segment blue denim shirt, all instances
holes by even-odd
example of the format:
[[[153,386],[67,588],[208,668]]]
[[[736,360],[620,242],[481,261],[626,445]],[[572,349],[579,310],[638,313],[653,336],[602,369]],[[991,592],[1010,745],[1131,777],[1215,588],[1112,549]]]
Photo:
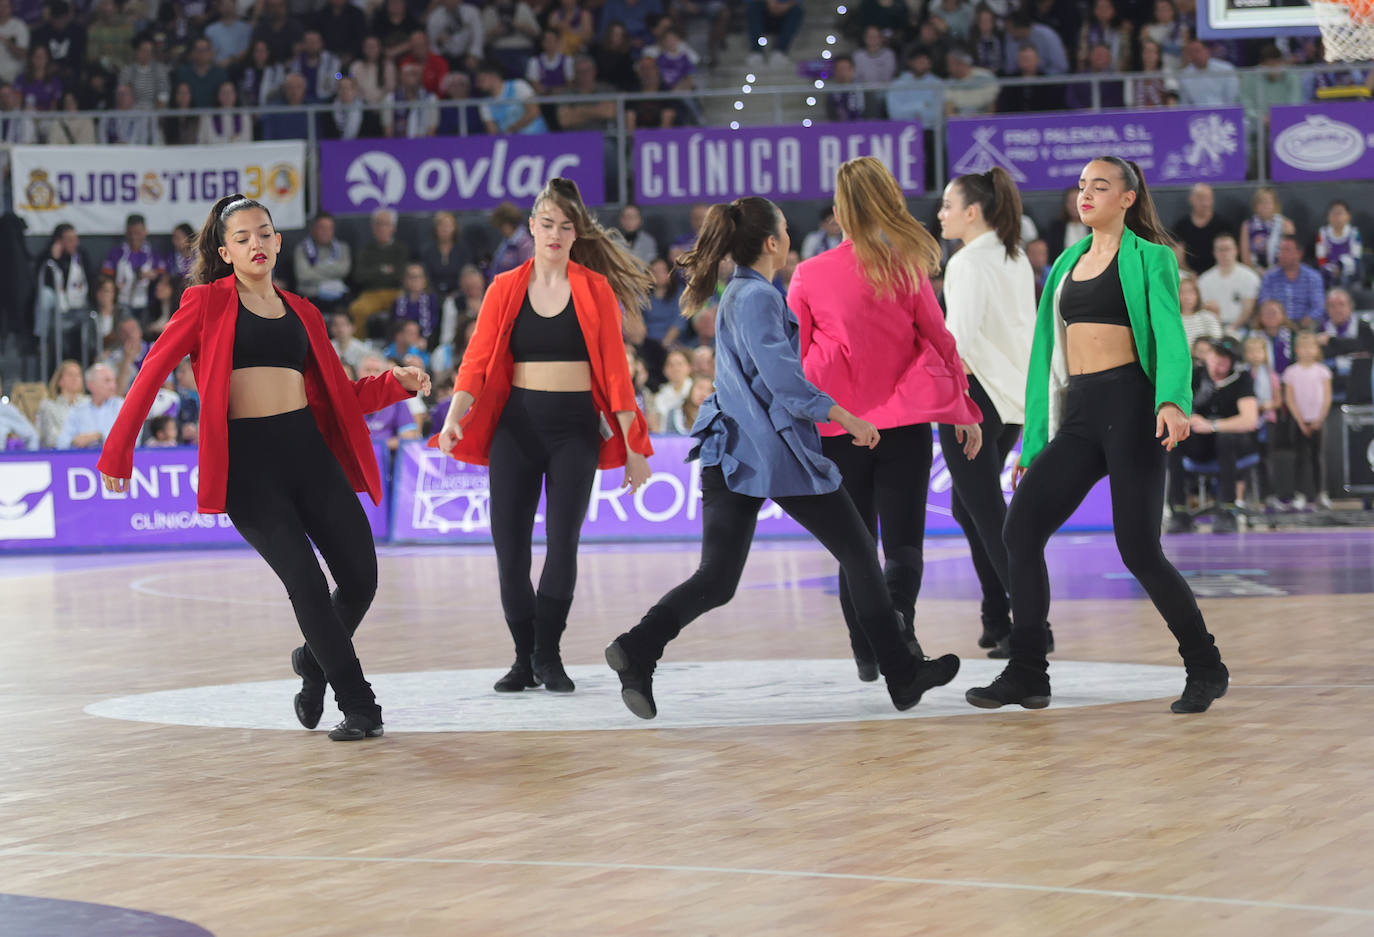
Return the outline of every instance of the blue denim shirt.
[[[730,491],[760,498],[824,494],[838,489],[842,477],[835,464],[823,456],[816,423],[825,421],[835,402],[805,378],[799,356],[799,323],[773,285],[751,268],[739,267],[720,299],[717,315],[715,392],[702,404],[691,434],[699,441],[689,458],[699,457],[703,466],[719,465]]]

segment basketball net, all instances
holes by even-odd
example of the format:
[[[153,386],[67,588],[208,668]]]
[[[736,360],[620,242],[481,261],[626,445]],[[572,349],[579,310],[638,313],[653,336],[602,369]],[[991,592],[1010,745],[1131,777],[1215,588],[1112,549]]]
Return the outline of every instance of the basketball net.
[[[1374,0],[1309,0],[1322,36],[1326,61],[1331,62],[1354,62],[1374,60]]]

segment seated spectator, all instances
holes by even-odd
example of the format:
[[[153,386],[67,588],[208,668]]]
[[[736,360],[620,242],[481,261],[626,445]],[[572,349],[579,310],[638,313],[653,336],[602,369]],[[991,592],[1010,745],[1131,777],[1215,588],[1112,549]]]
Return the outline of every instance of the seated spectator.
[[[638,80],[635,70],[635,61],[632,44],[624,24],[616,21],[610,21],[600,40],[594,47],[593,58],[597,67],[597,72],[605,81],[619,91],[632,92],[637,89]]]
[[[459,343],[466,348],[466,341],[461,341],[467,325],[475,322],[486,290],[486,278],[476,266],[469,264],[460,271],[458,291],[444,301],[441,311],[439,342],[441,348]],[[436,363],[436,370],[443,369]]]
[[[80,363],[70,358],[62,361],[48,382],[48,395],[39,405],[36,415],[36,426],[39,436],[39,447],[45,449],[56,448],[59,437],[70,411],[79,403],[88,399],[83,392],[83,375]]]
[[[864,92],[854,88],[854,63],[849,56],[842,55],[835,58],[832,63],[833,71],[829,84],[832,90],[828,93],[826,101],[826,111],[828,119],[835,122],[851,122],[863,119],[866,105]]]
[[[533,239],[527,224],[527,216],[511,202],[503,202],[490,212],[489,219],[502,238],[493,252],[488,273],[491,279],[501,273],[518,267],[533,256]]]
[[[557,4],[548,14],[548,25],[560,34],[563,50],[568,55],[577,56],[589,50],[593,42],[595,34],[595,18],[591,11],[584,9],[580,0],[558,0]],[[532,13],[530,19],[534,19]]]
[[[1164,70],[1162,46],[1152,39],[1144,38],[1140,44],[1140,69],[1142,77],[1130,80],[1126,87],[1127,105],[1142,108],[1170,106],[1171,102],[1177,99],[1178,84],[1173,69]]]
[[[229,74],[223,66],[216,64],[213,45],[209,39],[203,37],[193,42],[188,62],[176,69],[172,79],[174,84],[187,84],[191,93],[191,108],[209,108],[215,106],[219,87],[229,80]]]
[[[482,24],[487,54],[501,63],[508,73],[518,74],[523,72],[526,62],[534,53],[542,32],[539,20],[531,6],[523,0],[495,0],[484,5],[482,12]],[[556,8],[550,15],[549,27],[558,30],[554,18],[559,13]],[[591,14],[578,9],[587,24],[590,36]],[[577,49],[567,49],[566,36],[561,45],[568,54],[576,54]]]
[[[261,139],[266,141],[307,139],[309,133],[308,128],[311,115],[302,109],[306,102],[307,83],[303,75],[294,72],[286,75],[283,81],[279,99],[271,103],[292,109],[265,114],[261,119]]]
[[[1192,530],[1192,519],[1188,512],[1186,487],[1188,475],[1182,464],[1185,457],[1198,462],[1217,462],[1219,466],[1217,499],[1218,507],[1214,520],[1213,532],[1232,532],[1236,531],[1237,460],[1258,451],[1259,410],[1251,375],[1236,366],[1240,353],[1235,341],[1229,339],[1215,342],[1204,368],[1195,372],[1193,410],[1190,421],[1190,436],[1170,452],[1169,493],[1172,515],[1168,528],[1170,534]]]
[[[60,449],[81,448],[97,448],[101,446],[113,426],[123,399],[115,394],[115,374],[108,365],[97,363],[88,368],[85,375],[88,397],[72,406],[56,442],[56,447]]]
[[[898,69],[897,57],[892,48],[888,45],[883,31],[874,24],[863,28],[863,45],[852,53],[855,80],[862,84],[891,82],[895,79]]]
[[[397,220],[395,212],[387,208],[378,208],[371,215],[372,241],[359,250],[353,266],[353,281],[356,297],[348,307],[356,328],[365,334],[367,321],[373,314],[390,309],[401,293],[401,280],[405,265],[411,260],[408,245],[396,239]]]
[[[645,48],[644,56],[654,59],[657,64],[663,87],[680,92],[691,91],[695,86],[695,74],[701,58],[685,41],[682,32],[675,26],[670,25],[663,33],[660,43]]]
[[[539,96],[557,93],[570,86],[573,80],[573,58],[563,52],[561,36],[554,29],[547,29],[541,35],[541,53],[528,59],[525,71],[525,79]]]
[[[336,237],[334,217],[322,211],[310,223],[308,234],[293,250],[293,269],[297,291],[310,300],[326,315],[346,304],[348,300],[347,282],[352,270],[351,249],[346,242]]]
[[[67,0],[49,0],[44,6],[45,20],[34,29],[29,46],[30,50],[41,47],[48,53],[47,67],[53,78],[68,86],[73,86],[78,83],[86,55],[87,32],[84,15],[89,4],[84,2],[82,22],[77,22],[73,5]],[[48,110],[56,107],[60,101],[60,92],[52,98]]]
[[[400,441],[420,438],[419,430],[407,401],[403,399],[381,410],[365,415],[366,423],[373,443],[383,442],[391,452],[397,450]],[[365,356],[358,370],[358,378],[381,376],[391,369],[391,363],[383,356],[375,354]]]
[[[166,414],[152,417],[147,424],[145,446],[152,448],[166,448],[178,446],[179,442],[177,435],[177,422],[174,416]]]
[[[1240,104],[1240,81],[1234,65],[1212,57],[1209,47],[1199,39],[1192,39],[1185,45],[1185,58],[1188,64],[1182,70],[1179,77],[1180,104],[1185,107],[1210,108],[1233,106]]]
[[[383,102],[381,118],[383,132],[386,137],[413,139],[433,136],[437,130],[439,119],[437,102],[434,97],[422,84],[423,74],[421,66],[413,61],[401,66],[399,87]]]
[[[1184,48],[1189,36],[1189,29],[1180,17],[1173,0],[1155,0],[1153,21],[1142,28],[1142,36],[1151,40],[1158,45],[1161,56],[1160,66],[1164,71],[1177,72],[1183,65]]]
[[[467,248],[458,241],[458,220],[450,211],[434,212],[432,223],[432,239],[425,244],[420,253],[420,260],[433,291],[441,301],[457,292],[462,271],[473,261]]]
[[[770,65],[786,64],[793,40],[800,30],[804,17],[804,8],[800,0],[747,0],[745,7],[746,20],[751,40],[751,51],[747,59],[749,66],[761,66],[764,60],[763,52],[769,52]]]
[[[1000,70],[1005,59],[1005,34],[1000,25],[997,15],[984,3],[980,3],[975,12],[974,21],[969,33],[967,47],[974,65],[994,73]],[[946,49],[945,58],[935,54],[936,50],[922,39],[921,44],[932,49],[932,61],[943,67],[949,53],[954,47]]]
[[[22,70],[24,58],[24,52],[30,45],[30,31],[24,17],[16,15],[11,0],[0,0],[0,41],[0,71],[0,83],[11,84]]]
[[[1240,242],[1241,261],[1261,272],[1274,265],[1278,258],[1281,237],[1295,235],[1294,224],[1281,213],[1281,206],[1276,189],[1267,186],[1257,188],[1252,199],[1253,214],[1242,226]]]
[[[366,356],[377,353],[374,345],[356,338],[352,317],[346,312],[341,310],[331,314],[328,319],[328,326],[332,344],[343,362],[356,370],[360,369],[363,360]]]
[[[945,24],[946,31],[950,38],[959,43],[967,44],[977,11],[977,5],[971,0],[939,0],[938,4],[932,4],[931,16],[940,18]]]
[[[681,101],[667,97],[637,99],[628,103],[626,115],[628,128],[632,131],[638,128],[670,128],[685,122],[685,109]],[[635,67],[639,81],[637,89],[641,93],[652,94],[662,90],[661,78],[656,61],[646,57],[639,60]]]
[[[194,445],[198,443],[198,428],[201,403],[192,365],[188,357],[179,363],[174,371],[174,389],[178,396],[178,403],[176,415],[177,436],[182,445]]]
[[[1188,200],[1190,213],[1174,224],[1172,234],[1184,245],[1189,266],[1199,273],[1205,273],[1215,264],[1214,243],[1219,236],[1233,232],[1234,227],[1214,213],[1215,197],[1211,186],[1205,183],[1195,183],[1190,190]]]
[[[715,378],[715,352],[712,344],[700,344],[692,350],[692,372],[694,377],[707,379],[714,382]]]
[[[688,399],[694,382],[690,353],[678,346],[667,351],[662,368],[664,381],[652,395],[646,417],[651,413],[655,432],[667,432],[671,426],[673,413],[679,410]]]
[[[120,109],[138,108],[148,110],[163,106],[169,102],[171,93],[170,68],[155,59],[155,47],[151,39],[143,38],[138,41],[135,48],[134,61],[120,68],[116,93],[118,99],[118,87],[127,87],[129,91],[129,103]]]
[[[133,91],[128,85],[122,84],[116,88],[114,111],[99,119],[97,126],[97,137],[100,144],[153,145],[156,141],[156,127],[153,117],[130,114],[135,106]]]
[[[595,130],[607,132],[615,128],[616,106],[614,100],[559,105],[556,114],[559,127],[564,130]],[[575,95],[613,94],[616,89],[599,79],[597,66],[594,60],[587,56],[579,56],[574,62],[574,79],[570,91]]]
[[[346,76],[339,81],[332,109],[321,116],[320,127],[322,135],[327,139],[373,139],[384,136],[378,110],[367,107],[360,94],[356,81],[350,76]]]
[[[1068,58],[1063,41],[1055,31],[1045,24],[1033,21],[1030,11],[1022,8],[1008,20],[1002,68],[1002,74],[1015,74],[1021,71],[1019,51],[1025,45],[1033,46],[1038,54],[1040,72],[1046,75],[1066,74],[1069,70]]]
[[[49,111],[55,109],[60,102],[63,89],[62,81],[52,67],[50,54],[46,45],[35,44],[28,51],[25,71],[14,83],[25,111]]]
[[[116,393],[125,394],[140,369],[149,347],[148,343],[143,340],[143,324],[137,319],[131,316],[119,321],[106,344],[106,351],[101,361],[115,373],[115,383]]]
[[[338,78],[341,74],[342,64],[338,56],[326,48],[323,37],[319,31],[313,29],[305,31],[302,41],[300,55],[295,58],[292,69],[306,79],[306,102],[311,104],[332,101],[336,93]]]
[[[1285,235],[1281,237],[1276,266],[1267,271],[1260,282],[1259,302],[1275,298],[1282,303],[1287,315],[1305,329],[1317,328],[1324,324],[1325,312],[1325,299],[1322,278],[1316,269],[1302,263],[1302,253],[1295,236]]]
[[[625,240],[632,254],[648,265],[659,255],[658,244],[652,235],[642,226],[642,214],[637,204],[629,203],[622,208],[618,220],[618,230]]]
[[[43,142],[50,145],[97,145],[96,123],[93,118],[76,114],[81,108],[77,95],[74,91],[68,90],[63,93],[62,106],[62,114],[46,121],[43,136]],[[4,130],[0,128],[0,139],[4,139]]]
[[[1079,34],[1078,49],[1079,71],[1096,70],[1091,68],[1090,55],[1093,47],[1100,44],[1107,47],[1109,66],[1101,71],[1125,71],[1129,66],[1129,55],[1131,47],[1131,24],[1119,15],[1114,0],[1095,0],[1091,8],[1091,17],[1083,25]]]
[[[113,0],[97,0],[92,6],[91,18],[87,29],[86,70],[97,69],[115,73],[132,60],[136,20],[134,9],[123,8]],[[0,80],[13,80],[14,75],[0,67]],[[0,59],[8,58],[8,50],[0,51]],[[20,48],[28,47],[26,41],[18,44]],[[8,1],[3,6],[10,9]],[[214,23],[207,30],[214,29]],[[1,33],[7,27],[0,27]]]
[[[649,304],[643,313],[645,335],[640,350],[650,374],[650,385],[657,387],[663,373],[665,350],[675,345],[680,337],[687,329],[687,321],[681,312],[680,301],[682,288],[665,258],[656,257],[649,265],[654,284],[649,297]]]
[[[421,84],[426,91],[437,97],[441,91],[443,80],[450,70],[448,63],[444,57],[434,52],[424,30],[416,30],[411,35],[408,51],[399,60],[398,65],[403,72],[407,65],[414,64],[421,67]]]
[[[858,30],[863,31],[871,27],[879,29],[885,35],[904,32],[911,23],[911,14],[903,0],[862,0],[855,12]]]
[[[118,302],[136,316],[142,315],[149,303],[149,292],[152,284],[165,270],[165,263],[148,241],[146,221],[141,214],[130,214],[126,220],[126,233],[123,242],[111,249],[104,261],[101,272],[114,280],[117,288]]]
[[[472,81],[466,72],[450,71],[443,81],[437,134],[443,136],[473,136],[481,134],[486,130],[481,115],[480,106],[472,96]],[[472,102],[464,104],[454,102]]]
[[[403,289],[392,310],[391,321],[394,326],[404,321],[414,321],[418,328],[418,344],[428,349],[432,342],[437,344],[440,315],[440,302],[430,289],[425,267],[422,263],[411,263],[406,266],[403,278]],[[388,352],[388,356],[398,359],[406,353],[395,355]]]
[[[945,84],[945,110],[947,115],[991,113],[998,96],[997,78],[987,69],[973,66],[971,57],[968,52],[956,49],[947,54],[948,79]]]
[[[1037,303],[1043,292],[1050,266],[1048,243],[1043,239],[1034,239],[1026,244],[1025,250],[1028,261],[1031,266],[1034,278]]]
[[[98,348],[103,348],[110,339],[118,322],[129,315],[129,310],[119,303],[117,287],[112,277],[101,274],[97,278],[93,295],[94,299],[92,314]]]
[[[601,7],[600,20],[604,32],[609,31],[610,24],[618,22],[623,26],[628,36],[632,47],[637,51],[642,49],[651,40],[651,25],[664,15],[665,11],[662,0],[605,0]]]
[[[202,145],[222,145],[253,141],[253,128],[251,116],[239,111],[238,88],[231,80],[221,84],[217,93],[217,109],[209,114],[202,115],[199,119],[196,142]]]
[[[410,364],[415,363],[405,360],[413,357],[418,359],[424,368],[428,369],[430,365],[430,353],[426,342],[421,333],[421,324],[414,319],[407,318],[394,321],[391,326],[392,340],[382,353],[386,358],[399,363]]]
[[[356,84],[361,97],[368,105],[378,105],[396,88],[396,73],[394,64],[390,59],[385,57],[381,42],[375,35],[367,35],[362,42],[362,57],[349,65],[349,74]]]
[[[145,339],[151,341],[161,334],[170,322],[171,317],[177,310],[180,297],[174,278],[170,273],[163,273],[154,284],[150,304],[145,314],[146,318],[142,323]]]
[[[174,116],[164,116],[159,120],[158,135],[158,143],[170,146],[196,144],[200,126],[200,118],[192,114]],[[193,107],[191,86],[184,82],[178,82],[174,87],[171,109],[177,111],[188,110]]]
[[[1349,207],[1344,200],[1337,199],[1328,206],[1327,223],[1319,229],[1315,244],[1315,255],[1319,269],[1327,286],[1348,286],[1358,282],[1361,273],[1363,250],[1360,230],[1352,225]]]
[[[196,233],[189,223],[183,222],[175,227],[171,234],[172,252],[165,260],[167,271],[173,278],[178,291],[185,288],[196,258],[195,241]]]
[[[1270,107],[1304,103],[1302,75],[1290,70],[1288,59],[1276,45],[1269,43],[1261,51],[1259,57],[1260,69],[1247,71],[1241,78],[1241,100],[1246,112],[1247,124],[1252,127],[1267,127]]]
[[[1200,338],[1215,342],[1223,338],[1223,329],[1219,319],[1214,313],[1202,307],[1200,293],[1196,280],[1191,277],[1184,277],[1179,284],[1179,304],[1185,335],[1190,346]]]
[[[806,235],[802,243],[801,252],[802,259],[809,259],[827,250],[833,249],[841,244],[844,238],[840,225],[835,216],[834,206],[832,203],[819,211],[819,228]]]
[[[458,0],[442,0],[432,9],[426,22],[427,35],[434,48],[457,68],[469,71],[474,70],[482,59],[485,39],[482,17],[476,7]]]
[[[1263,339],[1268,346],[1268,359],[1280,375],[1295,359],[1293,345],[1295,330],[1287,316],[1282,302],[1276,299],[1260,300],[1257,326],[1247,332],[1247,337],[1254,336]]]
[[[369,34],[379,40],[382,57],[389,62],[404,54],[408,50],[410,37],[416,29],[427,28],[427,24],[411,14],[407,0],[385,0],[376,6]],[[446,31],[442,28],[432,41],[442,49],[441,39]],[[364,49],[364,58],[368,54]]]
[[[311,27],[322,36],[323,47],[338,56],[346,63],[361,57],[363,40],[369,33],[366,15],[360,7],[347,0],[329,0],[314,16]]]
[[[262,0],[261,14],[257,19],[252,39],[267,42],[271,55],[271,61],[278,63],[285,62],[293,56],[298,45],[304,39],[304,29],[299,21],[290,16],[286,0]]]
[[[276,100],[286,75],[285,66],[271,62],[271,49],[263,39],[252,43],[247,61],[240,69],[236,83],[240,100],[245,106],[252,107],[262,106]]]
[[[889,119],[895,121],[906,121],[917,120],[927,130],[932,129],[944,114],[943,81],[932,73],[932,60],[928,49],[923,46],[916,46],[908,53],[907,62],[908,70],[902,73],[891,85],[885,95],[886,112]]]
[[[494,102],[480,106],[480,113],[488,134],[540,134],[549,132],[538,106],[533,100],[535,92],[528,82],[517,78],[507,79],[501,64],[489,60],[480,67],[478,74],[478,88]]]
[[[1098,106],[1102,108],[1119,108],[1125,106],[1127,92],[1125,82],[1114,79],[1095,82]],[[1099,43],[1091,47],[1089,54],[1087,73],[1097,75],[1106,74],[1118,71],[1111,57],[1111,50],[1107,45]],[[1069,87],[1066,93],[1066,106],[1072,110],[1089,109],[1093,107],[1093,92],[1094,84],[1080,83]]]
[[[10,402],[3,394],[3,377],[0,377],[0,452],[20,450],[37,450],[40,446],[40,439],[38,431],[20,409]]]
[[[1060,110],[1064,108],[1064,91],[1061,85],[1032,84],[1028,85],[1010,85],[1002,89],[997,99],[996,110],[1001,113],[1038,112]],[[1014,77],[1030,79],[1045,77],[1036,47],[1028,43],[1018,48],[1017,57],[1018,70]]]
[[[90,263],[80,246],[80,240],[74,225],[61,223],[54,228],[45,257],[40,262],[37,273],[38,296],[36,300],[34,335],[50,336],[55,321],[62,335],[64,348],[80,344],[80,331],[87,327],[92,303],[89,289]]]
[[[1348,291],[1336,286],[1328,292],[1326,298],[1326,323],[1316,335],[1324,350],[1324,356],[1333,374],[1333,391],[1339,399],[1345,400],[1349,391],[1348,382],[1354,357],[1367,358],[1374,354],[1374,332],[1368,322],[1353,316],[1353,302]]]
[[[1332,373],[1321,361],[1321,348],[1316,335],[1302,332],[1295,340],[1296,361],[1283,371],[1284,400],[1297,432],[1294,438],[1296,463],[1295,484],[1298,493],[1293,506],[1301,511],[1309,501],[1328,509],[1332,506],[1326,492],[1323,451],[1323,430],[1332,402]]]
[[[1221,233],[1213,241],[1213,254],[1217,264],[1198,277],[1198,286],[1204,307],[1216,314],[1227,332],[1235,334],[1250,326],[1260,288],[1260,277],[1253,269],[1238,262],[1239,254],[1236,238],[1231,233]]]
[[[692,379],[691,387],[686,398],[678,408],[669,414],[663,429],[664,434],[684,436],[690,435],[701,406],[715,389],[713,379],[699,376]]]

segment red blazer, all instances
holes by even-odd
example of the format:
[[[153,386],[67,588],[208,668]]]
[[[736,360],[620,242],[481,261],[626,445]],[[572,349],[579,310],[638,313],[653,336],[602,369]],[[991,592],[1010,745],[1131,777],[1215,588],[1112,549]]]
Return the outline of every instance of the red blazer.
[[[514,364],[509,345],[512,328],[525,298],[533,268],[533,259],[496,277],[488,288],[479,312],[476,331],[466,350],[455,383],[455,392],[465,391],[474,397],[474,403],[462,422],[464,435],[452,451],[453,458],[476,465],[488,465],[491,440],[511,390]],[[624,466],[627,458],[626,440],[619,430],[615,412],[634,412],[634,420],[629,431],[629,447],[647,457],[653,453],[646,422],[637,404],[624,350],[620,306],[606,277],[574,262],[570,262],[568,271],[574,308],[587,346],[592,375],[592,397],[598,410],[610,424],[612,436],[601,441],[598,467],[605,469]],[[437,434],[428,441],[431,448],[438,448]]]
[[[184,356],[190,355],[200,395],[198,512],[224,513],[228,466],[228,398],[239,297],[232,274],[210,284],[188,287],[163,333],[151,347],[129,391],[103,447],[97,468],[105,475],[127,479],[132,473],[134,446],[157,391]],[[327,335],[319,309],[303,298],[280,290],[287,309],[300,317],[311,345],[304,372],[307,401],[323,436],[356,491],[366,491],[377,503],[381,496],[381,479],[364,415],[411,396],[390,373],[350,382]]]

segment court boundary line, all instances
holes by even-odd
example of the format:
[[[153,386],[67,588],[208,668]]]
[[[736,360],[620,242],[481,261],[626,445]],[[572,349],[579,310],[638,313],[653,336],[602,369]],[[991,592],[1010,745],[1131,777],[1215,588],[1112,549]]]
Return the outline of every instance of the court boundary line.
[[[558,860],[469,859],[455,858],[365,856],[292,856],[276,855],[49,850],[12,848],[0,850],[0,859],[32,857],[144,860],[252,862],[306,862],[457,866],[481,866],[730,875],[792,879],[811,879],[917,885],[958,889],[1014,891],[1082,897],[1102,897],[1255,908],[1374,918],[1374,909],[1246,899],[1020,883],[796,870],[668,864],[651,864]]]

